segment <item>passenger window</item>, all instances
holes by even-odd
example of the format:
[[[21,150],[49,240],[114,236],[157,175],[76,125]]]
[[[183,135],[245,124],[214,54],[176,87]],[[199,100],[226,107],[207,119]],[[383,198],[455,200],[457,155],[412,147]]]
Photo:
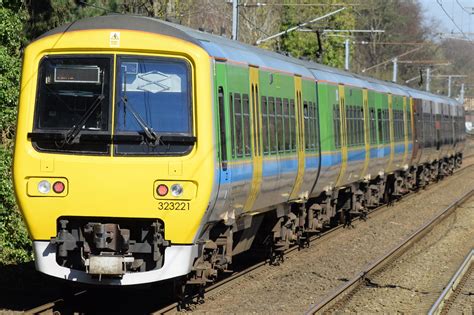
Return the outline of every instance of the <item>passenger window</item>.
[[[234,104],[235,126],[235,143],[236,156],[239,158],[243,157],[243,131],[242,127],[243,125],[242,112],[241,99],[240,94],[236,93],[234,93]]]
[[[273,96],[268,98],[269,116],[269,140],[271,153],[276,153],[278,149],[277,140],[276,118],[275,113],[275,105]]]
[[[231,136],[230,134],[231,140],[231,147],[230,149],[232,158],[236,158],[236,153],[235,132],[234,125],[235,127],[234,106],[234,98],[232,93],[229,93],[229,107],[230,111],[229,115],[230,121],[230,128]]]
[[[375,111],[372,107],[370,110],[370,142],[371,144],[375,144],[377,143],[376,124],[375,115]]]
[[[378,129],[379,135],[378,134],[379,143],[383,143],[384,142],[383,133],[384,125],[383,127],[382,114],[382,110],[380,109],[377,110]]]
[[[268,121],[268,113],[267,98],[264,96],[261,97],[262,115],[262,130],[263,146],[263,150],[265,155],[268,155],[270,151],[268,133],[269,132],[268,127],[269,126]]]
[[[353,121],[352,106],[348,105],[350,106],[346,106],[346,118],[347,122],[346,123],[348,126],[348,136],[348,146],[352,146],[354,143],[354,132]]]
[[[406,113],[407,117],[407,125],[408,135],[409,141],[412,137],[412,125],[411,114],[410,109],[408,109]],[[409,105],[407,106],[409,107]]]
[[[333,127],[335,146],[336,148],[340,148],[341,147],[340,130],[340,109],[338,104],[334,104],[333,107]]]
[[[290,117],[291,125],[290,123],[291,128],[290,132],[291,142],[291,148],[294,153],[296,150],[296,125],[295,108],[295,104],[294,99],[290,99]]]
[[[314,148],[317,149],[319,148],[320,137],[319,128],[319,120],[317,103],[311,103],[313,104],[314,118],[314,141]]]
[[[244,155],[247,156],[251,156],[251,137],[250,133],[251,129],[250,124],[250,118],[249,101],[249,97],[247,94],[243,94],[242,99],[243,107],[242,105],[243,111],[243,120],[244,148]]]
[[[284,119],[282,111],[282,103],[281,98],[276,98],[276,111],[278,140],[278,149],[279,153],[284,151]]]
[[[291,149],[291,145],[290,132],[291,128],[290,121],[289,108],[289,104],[288,99],[284,98],[283,101],[283,106],[284,118],[285,124],[284,122],[285,128],[285,151],[289,152]]]
[[[255,106],[256,112],[253,117],[256,120],[255,125],[255,132],[254,141],[255,151],[258,156],[261,156],[261,141],[260,134],[262,131],[262,127],[260,122],[261,112],[261,107],[259,96],[258,85],[255,85],[254,90],[254,96],[253,101],[254,99],[256,103]]]
[[[310,140],[309,149],[313,151],[315,150],[316,146],[316,132],[317,134],[316,127],[316,113],[315,104],[312,102],[308,102],[309,114],[309,121],[308,119],[309,126],[308,131],[309,129],[310,136]]]
[[[363,145],[365,145],[365,134],[364,113],[364,109],[365,108],[361,107],[359,109],[360,120],[359,118],[361,134],[360,143]]]
[[[303,118],[304,124],[304,145],[306,150],[308,150],[310,147],[310,139],[309,122],[309,112],[308,105],[307,101],[304,101],[303,104]]]
[[[222,167],[224,171],[227,170],[227,155],[226,136],[225,119],[224,96],[224,91],[222,86],[218,86],[218,92],[219,114],[220,135],[220,139],[221,147],[220,145],[221,157]]]

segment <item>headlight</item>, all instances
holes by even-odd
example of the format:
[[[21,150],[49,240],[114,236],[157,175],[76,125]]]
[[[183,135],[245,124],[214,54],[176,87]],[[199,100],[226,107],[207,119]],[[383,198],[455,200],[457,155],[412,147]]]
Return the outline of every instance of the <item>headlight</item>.
[[[51,184],[46,180],[43,180],[38,183],[38,191],[43,194],[48,194],[50,192],[51,188]]]
[[[173,184],[171,187],[171,193],[174,197],[178,197],[182,195],[183,193],[183,189],[182,185],[178,184]]]

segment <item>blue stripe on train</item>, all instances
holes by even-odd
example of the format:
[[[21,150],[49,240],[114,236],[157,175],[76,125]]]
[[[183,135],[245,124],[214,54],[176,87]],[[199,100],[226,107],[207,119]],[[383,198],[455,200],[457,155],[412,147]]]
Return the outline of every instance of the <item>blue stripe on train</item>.
[[[296,173],[298,162],[296,155],[292,157],[286,157],[280,160],[273,159],[269,160],[264,160],[262,172],[262,177],[269,177],[276,176],[280,174]],[[236,164],[230,164],[229,166],[232,176],[232,182],[245,181],[251,180],[253,171],[253,166],[250,160]],[[340,165],[342,161],[342,156],[340,152],[322,152],[321,166],[324,168]],[[348,163],[365,160],[365,147],[357,150],[352,150],[348,152]],[[386,146],[382,148],[370,148],[370,158],[382,158],[390,155],[390,146]],[[318,167],[319,159],[318,157],[305,157],[305,164],[308,169],[313,169]],[[395,155],[402,155],[405,151],[405,143],[395,145]],[[412,148],[412,144],[409,142],[409,152]]]

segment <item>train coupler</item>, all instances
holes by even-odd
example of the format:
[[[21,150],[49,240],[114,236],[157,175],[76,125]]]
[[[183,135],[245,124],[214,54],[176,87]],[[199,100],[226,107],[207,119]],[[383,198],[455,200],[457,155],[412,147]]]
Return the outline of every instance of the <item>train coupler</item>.
[[[85,260],[86,272],[92,275],[96,275],[100,276],[104,275],[111,276],[116,276],[120,277],[124,275],[127,271],[127,267],[132,265],[135,259],[131,256],[127,256],[104,254],[106,255],[92,255],[87,259]]]

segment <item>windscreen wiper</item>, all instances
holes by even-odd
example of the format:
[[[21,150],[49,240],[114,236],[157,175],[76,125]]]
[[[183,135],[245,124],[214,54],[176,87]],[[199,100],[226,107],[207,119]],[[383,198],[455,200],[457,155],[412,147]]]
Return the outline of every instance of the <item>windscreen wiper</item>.
[[[65,133],[65,138],[64,143],[69,145],[72,144],[88,120],[105,98],[104,93],[104,72],[102,71],[102,75],[101,82],[102,80],[101,89],[101,94],[97,97],[89,108],[74,126]]]
[[[73,125],[73,127],[65,133],[65,138],[64,142],[69,145],[73,143],[73,142],[77,137],[81,130],[88,120],[105,98],[104,94],[103,93],[97,97],[94,101],[93,103],[86,112],[80,119],[77,124]]]
[[[160,140],[160,136],[156,134],[152,128],[148,126],[148,125],[143,119],[134,109],[131,104],[128,103],[128,100],[126,96],[121,96],[121,100],[126,108],[130,111],[132,115],[135,119],[144,132],[147,142],[153,144],[157,144]]]
[[[141,128],[143,129],[147,143],[151,143],[152,145],[156,145],[160,140],[160,136],[157,135],[152,128],[148,126],[148,125],[143,119],[134,109],[131,104],[128,103],[127,93],[126,86],[126,78],[127,72],[125,67],[123,70],[123,95],[121,98],[121,100],[126,108],[132,113],[132,115],[138,123]]]

